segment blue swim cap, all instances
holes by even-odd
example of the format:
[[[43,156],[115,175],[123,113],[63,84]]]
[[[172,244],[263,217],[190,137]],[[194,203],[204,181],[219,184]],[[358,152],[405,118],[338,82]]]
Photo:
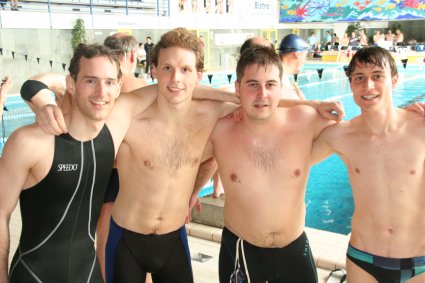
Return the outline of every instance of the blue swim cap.
[[[305,51],[309,48],[308,47],[307,43],[300,37],[294,34],[290,34],[285,37],[282,40],[278,49],[280,53],[287,53],[301,51]]]

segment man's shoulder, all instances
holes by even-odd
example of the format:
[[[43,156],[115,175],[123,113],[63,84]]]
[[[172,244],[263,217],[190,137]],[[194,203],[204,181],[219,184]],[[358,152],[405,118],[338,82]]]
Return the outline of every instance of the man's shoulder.
[[[204,99],[206,100],[193,100],[191,101],[192,107],[194,107],[195,108],[197,113],[200,114],[213,115],[213,117],[216,117],[212,114],[220,114],[225,106],[230,103],[226,102],[213,100]]]
[[[36,152],[40,152],[40,150],[48,148],[48,141],[53,141],[55,136],[46,133],[36,124],[31,124],[19,128],[14,131],[8,139],[7,144],[14,150],[23,150],[21,151],[28,150],[32,152],[35,149],[37,149]]]
[[[123,85],[121,91],[124,93],[131,92],[131,91],[139,89],[149,85],[145,80],[140,78],[136,78],[135,76],[127,74],[125,74],[122,79]]]
[[[413,111],[408,110],[404,109],[398,109],[399,117],[404,121],[402,122],[407,123],[415,128],[417,128],[420,130],[425,130],[424,120],[424,116],[421,115]]]
[[[298,105],[288,108],[287,107],[286,115],[297,116],[295,117],[310,119],[315,119],[316,117],[320,117],[319,113],[312,107],[311,106],[302,104],[303,105]],[[285,108],[279,108],[277,109],[281,111],[282,114],[282,110],[285,110]]]

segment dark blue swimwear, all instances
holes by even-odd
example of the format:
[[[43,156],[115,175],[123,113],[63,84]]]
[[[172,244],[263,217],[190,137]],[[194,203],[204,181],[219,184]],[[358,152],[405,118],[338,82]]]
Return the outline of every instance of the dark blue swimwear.
[[[241,244],[240,238],[225,227],[223,229],[221,246],[219,258],[219,278],[221,283],[243,283],[248,282],[248,275],[251,282],[288,283],[317,283],[318,279],[314,261],[306,234],[302,233],[296,240],[282,248],[263,248],[255,246],[245,241]],[[238,253],[238,259],[235,257]],[[239,247],[237,254],[237,246]]]
[[[412,258],[389,258],[373,255],[362,251],[355,248],[350,244],[347,251],[347,256],[351,261],[374,277],[379,283],[403,283],[412,278],[424,272],[425,272],[425,256],[421,256]]]

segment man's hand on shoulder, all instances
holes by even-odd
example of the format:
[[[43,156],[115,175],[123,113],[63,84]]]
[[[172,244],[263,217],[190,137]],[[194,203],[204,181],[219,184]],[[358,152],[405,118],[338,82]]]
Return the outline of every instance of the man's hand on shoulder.
[[[340,122],[345,116],[345,112],[342,103],[338,101],[321,101],[313,100],[310,105],[316,109],[324,118],[338,122]]]
[[[49,134],[55,135],[59,135],[67,132],[67,128],[64,119],[61,109],[56,105],[49,104],[42,107],[36,114],[36,122],[39,127],[45,132]]]
[[[405,107],[406,110],[410,111],[415,112],[419,115],[421,116],[425,116],[425,102],[417,102]],[[425,125],[425,121],[424,119],[424,123]]]

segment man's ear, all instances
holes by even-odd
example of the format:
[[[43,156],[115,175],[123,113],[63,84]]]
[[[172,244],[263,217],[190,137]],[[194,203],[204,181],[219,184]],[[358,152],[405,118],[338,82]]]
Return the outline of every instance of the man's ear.
[[[397,75],[396,75],[392,77],[392,81],[393,89],[396,85],[397,87],[399,77],[398,73]]]
[[[74,95],[75,94],[76,84],[74,79],[69,75],[67,75],[66,78],[66,90],[72,95]]]
[[[136,61],[136,49],[135,51],[134,49],[130,51],[131,55],[130,53],[130,62],[133,63]]]

